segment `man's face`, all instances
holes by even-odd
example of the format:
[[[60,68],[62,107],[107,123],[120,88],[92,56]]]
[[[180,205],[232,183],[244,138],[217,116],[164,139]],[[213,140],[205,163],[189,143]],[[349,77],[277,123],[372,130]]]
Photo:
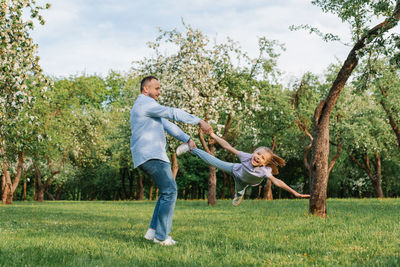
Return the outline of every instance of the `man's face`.
[[[156,100],[158,100],[158,98],[160,94],[160,84],[158,80],[154,79],[153,79],[146,85],[148,86],[144,86],[144,91],[145,95],[146,95]]]

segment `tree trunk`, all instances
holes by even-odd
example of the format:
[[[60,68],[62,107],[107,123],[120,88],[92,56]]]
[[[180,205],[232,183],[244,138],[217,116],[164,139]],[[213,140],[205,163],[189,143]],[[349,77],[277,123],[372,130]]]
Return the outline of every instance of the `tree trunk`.
[[[134,176],[132,171],[127,170],[128,174],[129,184],[129,197],[130,199],[134,199],[133,185],[134,183]]]
[[[63,189],[63,185],[61,185],[57,188],[56,199],[57,200],[61,200],[62,196]]]
[[[171,153],[171,162],[172,168],[171,166],[172,172],[174,178],[175,180],[179,169],[179,166],[176,154],[174,150],[170,149]]]
[[[272,182],[268,179],[265,185],[264,186],[263,199],[266,200],[273,200],[272,187]]]
[[[49,198],[50,200],[54,201],[55,199],[53,195],[47,190],[45,190],[45,192]]]
[[[41,178],[41,174],[39,169],[36,163],[33,163],[34,168],[35,170],[37,181],[37,189],[36,200],[39,202],[43,202],[44,200],[44,194],[45,188],[42,184]]]
[[[23,160],[24,152],[20,151],[18,153],[18,159],[17,172],[14,179],[14,182],[12,182],[8,168],[7,157],[4,155],[5,151],[4,146],[1,150],[1,151],[3,155],[3,166],[2,187],[2,204],[12,204],[14,192],[18,186],[22,174]]]
[[[25,179],[23,186],[23,200],[26,201],[27,197],[27,182]]]
[[[44,200],[44,188],[40,189],[39,189],[37,197],[37,201],[39,202],[43,202]]]
[[[125,180],[126,174],[128,170],[126,169],[128,168],[120,168],[121,183],[122,189],[122,197],[123,199],[127,199],[128,198],[126,189]]]
[[[348,79],[356,66],[358,62],[357,54],[359,50],[363,48],[369,43],[373,41],[378,34],[382,34],[397,25],[400,15],[400,1],[398,0],[392,16],[365,33],[353,47],[333,83],[326,99],[321,102],[316,109],[314,115],[314,126],[312,152],[310,178],[310,193],[311,195],[309,209],[311,213],[318,216],[325,217],[327,212],[326,204],[328,176],[329,144],[329,124],[330,114],[336,103],[338,98]]]
[[[152,200],[153,188],[153,182],[152,180],[150,185],[149,192],[149,200]]]
[[[208,205],[212,205],[212,206],[216,205],[216,168],[213,166],[209,166],[209,172],[208,191]],[[212,156],[213,154],[214,156],[214,148],[215,150],[214,144],[210,145],[209,144],[209,148]]]
[[[36,179],[33,179],[33,198],[36,202],[37,198],[37,192],[36,183]]]
[[[136,199],[139,200],[143,200],[144,195],[143,190],[143,176],[144,176],[143,172],[138,171],[138,174],[136,178],[137,180],[137,186]]]
[[[235,191],[234,186],[232,181],[232,177],[230,176],[228,176],[228,184],[230,196],[230,198],[233,198],[235,194]]]

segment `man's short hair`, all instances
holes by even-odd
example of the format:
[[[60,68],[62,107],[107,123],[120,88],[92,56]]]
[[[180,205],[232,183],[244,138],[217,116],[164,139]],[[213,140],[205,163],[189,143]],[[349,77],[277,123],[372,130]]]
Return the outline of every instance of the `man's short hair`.
[[[146,87],[148,83],[152,81],[151,80],[155,79],[155,80],[159,81],[158,80],[155,76],[150,76],[152,75],[144,77],[141,81],[140,87],[140,91],[142,92],[144,88],[145,85]]]

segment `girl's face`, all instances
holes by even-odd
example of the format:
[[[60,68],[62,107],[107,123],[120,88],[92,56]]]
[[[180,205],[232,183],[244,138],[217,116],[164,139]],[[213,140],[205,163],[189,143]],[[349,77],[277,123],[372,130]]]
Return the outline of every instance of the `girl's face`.
[[[253,152],[251,162],[254,167],[265,166],[266,166],[269,161],[271,157],[270,153],[269,153],[263,149],[257,149]]]

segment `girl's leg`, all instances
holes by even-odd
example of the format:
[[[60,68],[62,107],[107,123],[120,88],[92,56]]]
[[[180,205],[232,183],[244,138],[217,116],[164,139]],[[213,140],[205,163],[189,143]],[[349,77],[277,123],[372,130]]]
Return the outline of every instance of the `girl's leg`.
[[[198,148],[194,148],[191,153],[199,157],[204,161],[210,165],[211,165],[221,170],[230,174],[234,173],[233,172],[233,163],[223,161]]]
[[[246,189],[249,185],[243,182],[239,179],[235,177],[234,176],[235,186],[235,193],[232,203],[234,206],[238,206],[242,202]]]
[[[235,182],[235,195],[241,196],[244,195],[246,189],[249,185],[248,184],[243,182],[239,179],[235,177],[233,177]]]

